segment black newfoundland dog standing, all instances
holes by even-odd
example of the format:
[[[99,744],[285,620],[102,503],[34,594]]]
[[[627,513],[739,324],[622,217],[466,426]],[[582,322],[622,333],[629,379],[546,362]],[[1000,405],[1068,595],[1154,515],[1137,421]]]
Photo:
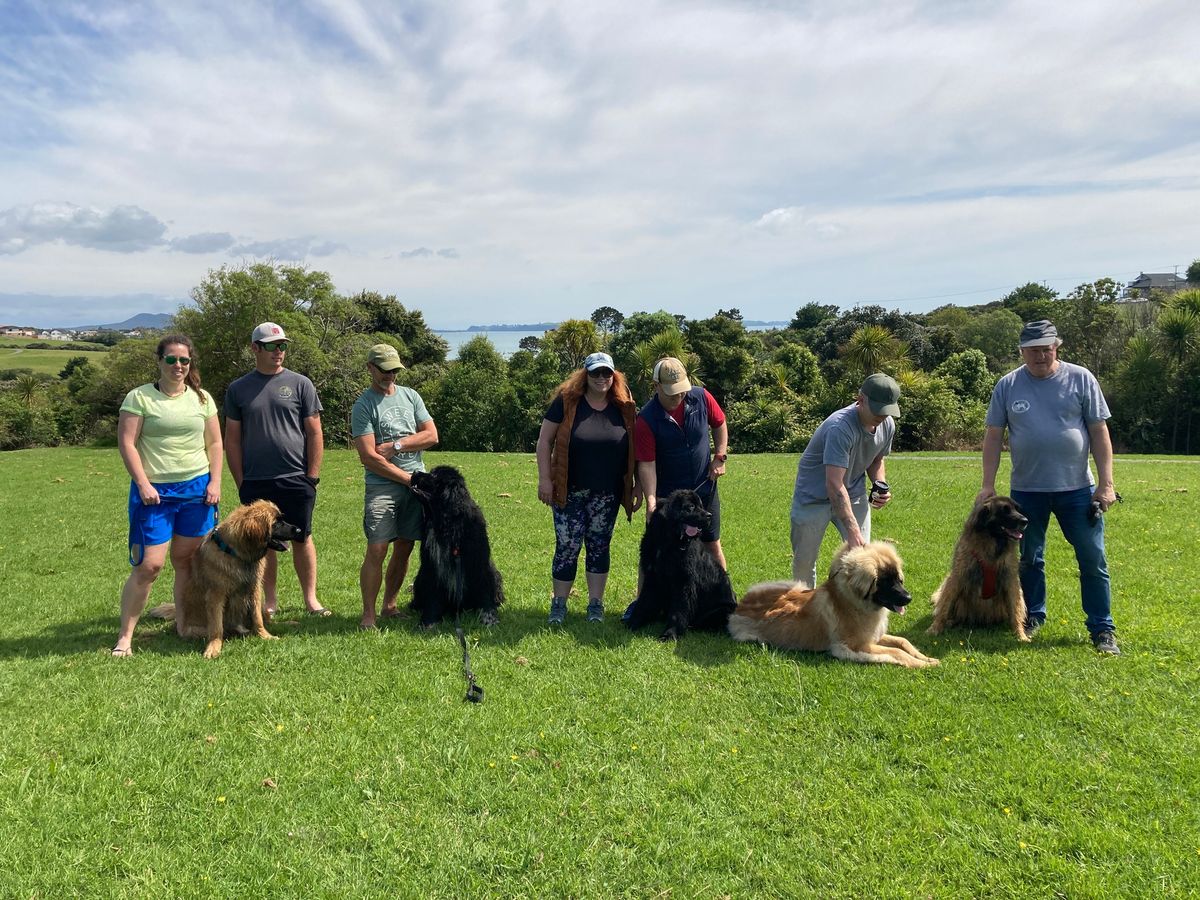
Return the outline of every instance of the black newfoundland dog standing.
[[[479,610],[481,623],[490,626],[498,623],[498,606],[504,602],[501,576],[492,561],[486,523],[481,510],[468,492],[464,478],[456,468],[439,465],[430,472],[413,473],[410,488],[422,504],[425,516],[425,531],[420,547],[420,567],[414,582],[411,609],[420,612],[420,626],[430,629],[448,615],[452,617],[465,610]]]
[[[673,493],[655,510],[648,523],[640,545],[640,564],[643,578],[641,592],[628,613],[626,623],[630,629],[636,630],[653,621],[666,619],[667,627],[660,636],[661,641],[677,640],[690,628],[724,632],[730,615],[736,607],[736,600],[727,574],[699,540],[700,531],[710,524],[711,516],[694,491],[680,490]]]

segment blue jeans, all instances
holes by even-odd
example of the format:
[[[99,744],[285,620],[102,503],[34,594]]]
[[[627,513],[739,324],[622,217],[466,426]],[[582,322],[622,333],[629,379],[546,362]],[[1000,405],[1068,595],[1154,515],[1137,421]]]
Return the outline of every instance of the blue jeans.
[[[1029,620],[1046,621],[1046,586],[1044,553],[1050,513],[1054,514],[1066,539],[1074,548],[1079,570],[1082,606],[1086,617],[1086,626],[1090,634],[1115,630],[1111,612],[1110,580],[1104,547],[1104,516],[1099,517],[1094,524],[1087,520],[1092,497],[1092,488],[1086,487],[1077,490],[1058,492],[1032,492],[1012,490],[1011,495],[1029,519],[1021,545],[1020,578]]]

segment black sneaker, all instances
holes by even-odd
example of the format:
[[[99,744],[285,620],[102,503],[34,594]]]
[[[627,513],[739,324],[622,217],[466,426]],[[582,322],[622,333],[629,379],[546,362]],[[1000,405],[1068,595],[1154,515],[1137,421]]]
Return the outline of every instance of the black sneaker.
[[[1101,631],[1092,636],[1092,641],[1095,648],[1099,653],[1115,656],[1119,656],[1121,652],[1116,642],[1114,633],[1110,631]]]
[[[1026,620],[1024,627],[1025,633],[1028,638],[1032,639],[1042,627],[1045,621],[1041,619],[1033,619],[1031,618]]]

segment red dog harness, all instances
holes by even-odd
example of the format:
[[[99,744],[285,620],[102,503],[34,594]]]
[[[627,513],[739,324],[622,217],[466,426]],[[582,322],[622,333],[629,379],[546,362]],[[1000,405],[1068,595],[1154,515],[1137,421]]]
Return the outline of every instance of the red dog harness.
[[[976,552],[971,553],[980,566],[982,577],[981,595],[982,599],[990,599],[995,596],[997,592],[998,568],[985,562]]]

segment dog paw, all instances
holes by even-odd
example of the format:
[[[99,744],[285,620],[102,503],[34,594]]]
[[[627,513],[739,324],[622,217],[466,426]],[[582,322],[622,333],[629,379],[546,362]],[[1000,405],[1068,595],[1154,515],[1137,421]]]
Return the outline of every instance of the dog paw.
[[[221,649],[220,647],[212,648],[214,647],[207,647],[203,653],[203,658],[208,659],[215,659],[220,655]]]

